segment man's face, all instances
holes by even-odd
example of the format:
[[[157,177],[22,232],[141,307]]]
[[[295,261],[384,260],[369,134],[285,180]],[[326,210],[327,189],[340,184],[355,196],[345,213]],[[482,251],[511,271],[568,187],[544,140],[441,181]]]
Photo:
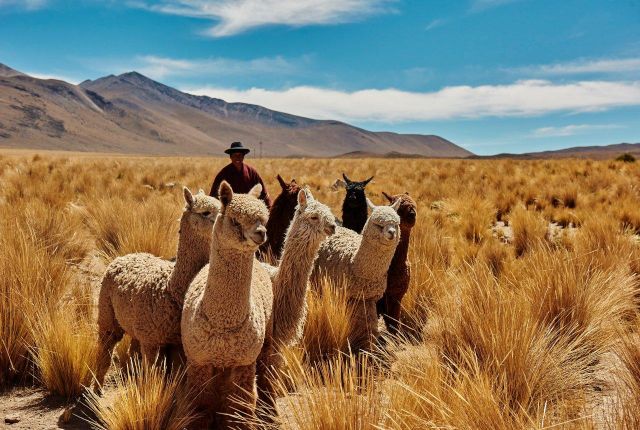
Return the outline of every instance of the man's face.
[[[245,154],[240,152],[237,152],[230,154],[230,158],[233,165],[238,168],[242,167],[243,162],[245,155]]]

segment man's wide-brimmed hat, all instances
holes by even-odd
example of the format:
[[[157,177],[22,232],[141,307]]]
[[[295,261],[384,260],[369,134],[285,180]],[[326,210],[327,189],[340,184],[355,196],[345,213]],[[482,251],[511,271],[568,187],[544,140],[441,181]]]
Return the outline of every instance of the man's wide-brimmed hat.
[[[231,143],[230,147],[224,151],[225,153],[230,154],[234,153],[239,152],[246,154],[250,152],[250,149],[243,146],[244,145],[240,142],[235,142]]]

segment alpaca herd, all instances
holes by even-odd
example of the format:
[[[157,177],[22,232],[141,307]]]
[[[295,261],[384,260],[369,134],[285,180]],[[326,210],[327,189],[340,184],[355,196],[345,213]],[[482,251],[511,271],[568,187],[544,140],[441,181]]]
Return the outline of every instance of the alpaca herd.
[[[353,310],[348,339],[353,350],[371,350],[378,337],[378,317],[382,315],[390,333],[398,333],[401,301],[409,286],[410,270],[407,258],[410,234],[416,219],[416,204],[406,193],[393,196],[385,195],[391,206],[375,206],[366,198],[365,187],[372,179],[356,183],[343,174],[346,193],[341,227],[329,208],[315,199],[307,187],[301,187],[293,180],[288,184],[278,175],[282,191],[269,211],[258,197],[263,189],[258,184],[247,194],[235,194],[228,183],[221,183],[218,200],[201,192],[194,195],[184,187],[185,206],[180,222],[177,257],[174,263],[146,254],[131,254],[117,258],[109,265],[103,278],[99,297],[98,336],[99,358],[96,389],[100,389],[111,362],[113,349],[126,332],[132,339],[130,351],[153,361],[160,355],[171,363],[186,362],[188,383],[195,389],[202,427],[229,428],[233,413],[254,416],[259,399],[258,417],[267,419],[275,414],[275,392],[271,386],[273,376],[281,365],[281,348],[297,343],[301,339],[306,315],[306,297],[310,283],[317,289],[324,277],[344,289]]]

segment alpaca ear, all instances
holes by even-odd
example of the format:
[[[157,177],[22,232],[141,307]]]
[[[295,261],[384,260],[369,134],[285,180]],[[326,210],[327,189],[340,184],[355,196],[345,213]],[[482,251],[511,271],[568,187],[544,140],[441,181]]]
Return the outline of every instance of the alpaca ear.
[[[374,177],[373,175],[372,177],[371,177],[368,179],[364,181],[363,180],[363,185],[365,186],[370,182],[371,182]]]
[[[307,200],[307,205],[309,202],[313,202],[315,200],[308,186],[306,186],[302,189],[304,192],[305,196]]]
[[[399,198],[398,200],[390,206],[397,212],[400,206],[401,202],[401,201]]]
[[[369,198],[366,198],[367,204],[368,207],[373,211],[376,207],[371,201]]]
[[[254,186],[251,189],[248,194],[254,197],[259,198],[261,193],[262,193],[262,185],[258,183]]]
[[[382,193],[387,200],[391,203],[393,203],[393,201],[394,201],[392,196],[388,195],[387,193],[383,191]]]
[[[342,174],[342,175],[346,184],[348,185],[352,183],[352,181],[347,177],[345,173]]]
[[[297,184],[295,178],[292,178],[290,185],[291,184]]]
[[[277,176],[277,179],[282,189],[284,190],[288,187],[286,183],[280,175],[279,173]]]
[[[223,206],[227,206],[231,201],[233,197],[233,192],[232,188],[228,182],[224,181],[223,180],[219,188],[219,198]]]
[[[308,203],[308,197],[304,189],[303,189],[298,192],[297,201],[298,201],[298,205],[302,208],[306,207]]]
[[[184,199],[189,208],[190,209],[191,209],[194,203],[194,198],[190,190],[185,186],[184,188],[183,186],[183,191]]]
[[[338,179],[330,186],[331,191],[338,191],[339,188],[346,188],[346,184],[343,180],[339,179]]]

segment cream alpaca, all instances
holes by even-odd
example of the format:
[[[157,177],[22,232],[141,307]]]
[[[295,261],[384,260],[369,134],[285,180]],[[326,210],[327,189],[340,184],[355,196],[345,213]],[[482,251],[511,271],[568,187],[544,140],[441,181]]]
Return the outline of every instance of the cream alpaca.
[[[326,276],[337,285],[343,285],[347,290],[347,295],[354,308],[353,318],[350,324],[350,341],[353,349],[371,349],[372,343],[378,335],[376,307],[376,302],[384,293],[386,286],[388,269],[399,240],[399,227],[400,219],[397,213],[399,202],[391,206],[374,206],[368,199],[367,201],[372,210],[361,235],[343,227],[338,227],[337,232],[321,244],[312,277],[317,282],[322,276]]]
[[[212,227],[221,205],[217,199],[207,196],[202,190],[194,196],[186,186],[183,191],[186,204],[180,223],[177,257],[175,263],[167,261],[146,253],[131,254],[116,258],[108,266],[102,280],[99,298],[98,313],[98,343],[99,359],[96,375],[99,386],[103,383],[105,374],[109,367],[113,348],[126,332],[131,336],[133,349],[141,348],[143,355],[152,360],[160,350],[170,345],[180,345],[180,320],[185,292],[191,281],[208,260]]]
[[[214,418],[219,426],[226,427],[230,418],[226,415],[244,406],[248,414],[255,408],[255,380],[256,362],[266,337],[271,336],[271,316],[273,297],[271,281],[268,273],[254,257],[258,248],[266,239],[267,208],[258,198],[262,188],[258,184],[247,194],[234,194],[228,183],[223,180],[219,193],[223,208],[213,227],[209,265],[202,269],[190,285],[185,297],[181,323],[183,344],[188,366],[188,380],[198,393],[197,405],[205,412],[205,420]],[[233,398],[241,399],[242,404],[234,408]]]
[[[280,347],[297,342],[301,337],[306,314],[306,297],[309,278],[321,243],[336,230],[335,217],[327,206],[315,200],[309,190],[303,189],[298,192],[298,205],[285,236],[282,257],[277,268],[266,265],[272,275],[274,296],[273,319],[273,336],[265,341],[265,345],[258,361],[258,388],[260,396],[267,405],[273,407],[273,393],[270,383],[270,369],[279,367]]]

